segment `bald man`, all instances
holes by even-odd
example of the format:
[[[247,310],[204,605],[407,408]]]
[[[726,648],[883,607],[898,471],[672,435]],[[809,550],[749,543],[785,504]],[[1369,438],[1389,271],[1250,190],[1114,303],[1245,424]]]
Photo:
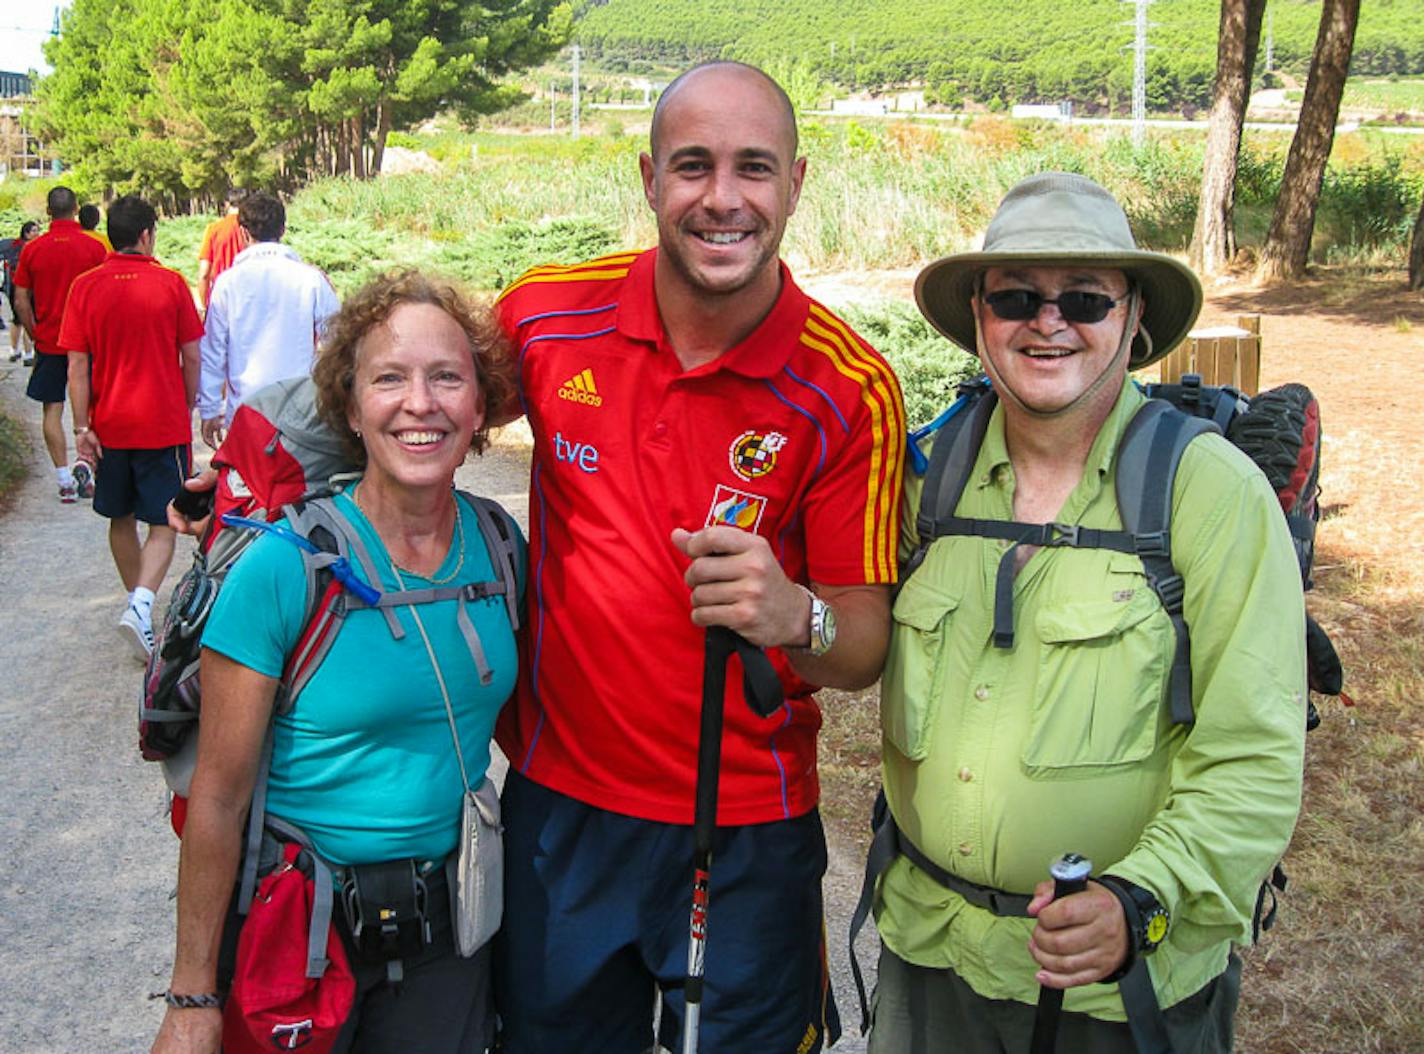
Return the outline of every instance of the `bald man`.
[[[499,299],[499,319],[519,351],[521,395],[534,436],[527,652],[516,697],[502,715],[497,738],[512,765],[505,789],[506,901],[498,968],[505,1052],[641,1054],[652,1046],[655,993],[663,995],[660,1043],[676,1050],[683,1018],[704,627],[728,626],[769,652],[782,680],[786,703],[768,718],[750,710],[734,667],[727,697],[701,1031],[704,1051],[817,1051],[840,1035],[824,960],[821,880],[827,857],[817,806],[815,687],[861,688],[875,681],[885,658],[905,429],[899,386],[885,361],[843,322],[797,288],[778,251],[805,177],[792,106],[780,86],[756,68],[724,61],[689,70],[662,93],[640,168],[645,197],[657,218],[658,246],[573,265],[534,268]]]

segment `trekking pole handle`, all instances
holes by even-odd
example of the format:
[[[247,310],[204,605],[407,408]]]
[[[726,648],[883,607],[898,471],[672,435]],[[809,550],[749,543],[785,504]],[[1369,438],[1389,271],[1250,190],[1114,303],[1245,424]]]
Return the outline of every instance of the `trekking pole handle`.
[[[1043,985],[1040,990],[1030,1048],[1031,1054],[1054,1054],[1064,994],[1063,990]],[[1078,853],[1067,852],[1050,864],[1049,873],[1054,883],[1054,900],[1084,891],[1092,869],[1092,862]]]
[[[1049,872],[1054,881],[1054,900],[1085,891],[1087,881],[1092,871],[1092,862],[1078,853],[1068,852],[1050,863]]]

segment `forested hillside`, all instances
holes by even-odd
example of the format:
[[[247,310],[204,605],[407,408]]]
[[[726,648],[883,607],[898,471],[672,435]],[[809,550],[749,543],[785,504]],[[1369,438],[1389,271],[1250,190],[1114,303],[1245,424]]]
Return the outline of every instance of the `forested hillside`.
[[[1131,98],[1132,4],[1111,0],[839,0],[589,0],[575,31],[587,56],[607,68],[637,70],[659,65],[681,66],[709,58],[730,57],[774,65],[792,62],[841,89],[874,89],[907,84],[926,85],[932,100],[955,106],[966,97],[986,106],[1069,99],[1085,109],[1125,107]],[[1215,63],[1219,7],[1217,0],[1157,0],[1151,7],[1148,106],[1157,111],[1206,106]],[[1424,74],[1424,26],[1419,0],[1371,0],[1363,5],[1352,65],[1355,74]],[[1274,66],[1303,77],[1311,53],[1320,10],[1320,0],[1270,0]]]

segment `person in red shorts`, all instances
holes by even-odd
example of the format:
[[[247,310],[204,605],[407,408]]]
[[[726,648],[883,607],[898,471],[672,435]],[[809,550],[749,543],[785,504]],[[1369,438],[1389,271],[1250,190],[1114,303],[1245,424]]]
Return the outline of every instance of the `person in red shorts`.
[[[86,234],[74,217],[79,206],[73,190],[57,185],[47,194],[47,208],[52,220],[46,233],[23,246],[16,269],[14,303],[17,319],[32,339],[37,353],[26,394],[42,404],[42,431],[56,474],[60,500],[67,504],[92,494],[92,467],[81,459],[72,470],[68,462],[68,445],[62,421],[68,363],[57,341],[68,291],[75,277],[103,262],[107,250],[97,241]]]
[[[821,885],[827,854],[818,812],[816,685],[860,689],[878,677],[888,641],[890,584],[894,582],[904,438],[903,406],[896,378],[882,358],[841,320],[801,291],[777,253],[805,177],[792,107],[781,87],[754,67],[719,61],[685,72],[661,95],[640,165],[645,195],[658,220],[658,246],[574,265],[534,268],[503,293],[497,311],[519,357],[522,404],[533,433],[528,636],[517,696],[501,717],[497,737],[512,766],[503,793],[507,899],[496,973],[506,1054],[579,1050],[636,1054],[652,1047],[655,992],[662,996],[660,1043],[679,1050],[691,891],[692,833],[705,626],[727,626],[768,650],[784,686],[785,704],[763,719],[742,698],[741,677],[729,676],[701,1031],[703,1049],[721,1053],[820,1050],[840,1033],[825,966]]]
[[[157,219],[154,209],[138,196],[125,196],[108,207],[107,230],[116,250],[102,265],[74,280],[57,344],[68,352],[68,380],[80,454],[97,466],[94,510],[109,519],[109,542],[114,561],[129,597],[118,626],[139,657],[146,659],[152,648],[152,603],[173,556],[176,534],[166,523],[166,505],[179,490],[190,469],[191,419],[199,372],[198,342],[203,328],[183,276],[158,264],[153,255]],[[140,540],[138,521],[148,524],[147,538]]]
[[[237,255],[244,247],[238,216],[239,207],[247,192],[233,187],[227,193],[224,200],[226,212],[221,218],[209,224],[204,231],[198,255],[199,263],[199,291],[201,303],[206,311],[213,284],[219,275],[230,266]]]

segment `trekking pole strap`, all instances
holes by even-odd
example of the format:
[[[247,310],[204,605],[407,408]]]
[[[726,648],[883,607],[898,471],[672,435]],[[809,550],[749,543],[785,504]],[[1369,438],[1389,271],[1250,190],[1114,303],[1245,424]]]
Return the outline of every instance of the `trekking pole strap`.
[[[1145,957],[1138,956],[1134,964],[1118,983],[1130,1030],[1139,1054],[1172,1054],[1173,1050],[1167,1030],[1164,1016],[1157,999]]]

